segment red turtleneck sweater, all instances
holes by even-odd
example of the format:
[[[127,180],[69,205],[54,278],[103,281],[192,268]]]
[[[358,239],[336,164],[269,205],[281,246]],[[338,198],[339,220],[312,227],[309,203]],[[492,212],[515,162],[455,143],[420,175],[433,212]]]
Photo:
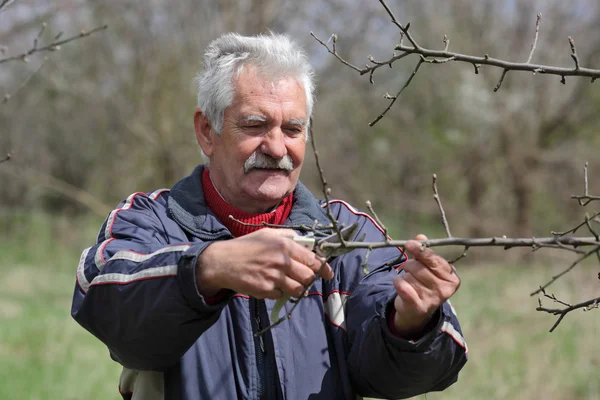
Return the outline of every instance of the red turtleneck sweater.
[[[213,184],[209,174],[209,169],[205,168],[202,175],[202,185],[205,197],[206,204],[223,224],[227,227],[234,237],[239,237],[258,230],[263,226],[245,226],[229,218],[230,215],[238,220],[248,224],[258,225],[263,223],[283,225],[290,213],[293,203],[293,193],[283,199],[276,209],[268,213],[251,213],[240,210],[227,203],[221,196],[216,189]]]

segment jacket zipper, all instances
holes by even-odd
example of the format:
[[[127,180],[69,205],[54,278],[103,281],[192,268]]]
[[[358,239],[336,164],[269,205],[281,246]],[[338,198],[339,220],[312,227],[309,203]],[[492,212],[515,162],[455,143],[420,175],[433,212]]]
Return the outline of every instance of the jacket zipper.
[[[264,399],[265,395],[266,376],[265,375],[265,345],[263,335],[254,338],[258,375],[258,399]],[[251,309],[251,314],[254,320],[253,328],[253,334],[259,331],[263,328],[260,316],[260,301],[252,297],[250,305]]]

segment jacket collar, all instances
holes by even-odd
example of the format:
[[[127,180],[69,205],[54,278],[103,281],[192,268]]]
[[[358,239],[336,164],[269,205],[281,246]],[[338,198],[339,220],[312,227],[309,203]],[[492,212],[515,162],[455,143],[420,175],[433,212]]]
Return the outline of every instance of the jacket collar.
[[[168,201],[168,210],[169,216],[190,234],[205,240],[213,240],[219,238],[233,237],[227,228],[223,225],[206,205],[202,188],[201,179],[205,165],[198,165],[190,175],[182,179],[172,187]],[[312,226],[316,219],[320,225],[329,225],[329,220],[325,212],[313,195],[299,180],[294,191],[294,204],[285,225],[301,225]]]

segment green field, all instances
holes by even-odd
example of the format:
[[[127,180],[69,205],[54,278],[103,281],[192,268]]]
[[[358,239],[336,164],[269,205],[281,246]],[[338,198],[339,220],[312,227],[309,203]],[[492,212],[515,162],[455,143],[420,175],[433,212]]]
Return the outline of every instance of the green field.
[[[119,366],[109,360],[108,351],[93,337],[77,325],[70,317],[70,304],[79,249],[93,239],[96,228],[95,223],[36,217],[36,221],[12,222],[1,229],[0,246],[0,399],[119,399],[117,388]],[[600,314],[596,311],[571,313],[553,334],[547,333],[555,318],[534,311],[537,300],[528,296],[530,291],[566,264],[562,261],[542,266],[530,267],[495,265],[459,267],[463,283],[460,291],[453,299],[469,345],[470,361],[461,373],[459,382],[446,392],[427,394],[426,399],[600,399],[600,381],[597,375],[600,364]],[[564,299],[574,301],[599,293],[600,282],[596,277],[599,267],[594,265],[576,270],[554,286],[553,290]]]

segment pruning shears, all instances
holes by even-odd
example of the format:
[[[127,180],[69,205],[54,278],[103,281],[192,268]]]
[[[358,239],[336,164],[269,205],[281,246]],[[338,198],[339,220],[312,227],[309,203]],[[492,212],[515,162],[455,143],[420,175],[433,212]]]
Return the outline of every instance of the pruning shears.
[[[304,247],[314,252],[319,256],[327,259],[331,257],[334,257],[345,254],[353,250],[353,249],[341,246],[336,248],[323,248],[323,243],[341,243],[340,236],[336,231],[334,233],[323,238],[318,238],[312,235],[302,236],[296,236],[292,238],[295,242],[300,244]],[[348,226],[341,228],[340,231],[341,236],[344,241],[348,241],[354,237],[358,230],[358,223],[356,222]],[[361,241],[365,238],[362,238],[358,241]]]
[[[334,248],[324,248],[322,245],[326,243],[341,243],[340,236],[337,232],[322,238],[315,237],[314,235],[298,236],[291,237],[293,241],[314,252],[319,256],[327,259],[345,254],[353,250],[354,249],[341,246]],[[292,296],[285,294],[281,298],[277,300],[271,312],[270,317],[272,322],[278,321],[280,319],[279,314],[284,305]],[[354,238],[358,230],[358,223],[356,222],[348,226],[341,228],[339,232],[344,241],[349,241]],[[364,235],[363,235],[358,241],[364,241]]]

